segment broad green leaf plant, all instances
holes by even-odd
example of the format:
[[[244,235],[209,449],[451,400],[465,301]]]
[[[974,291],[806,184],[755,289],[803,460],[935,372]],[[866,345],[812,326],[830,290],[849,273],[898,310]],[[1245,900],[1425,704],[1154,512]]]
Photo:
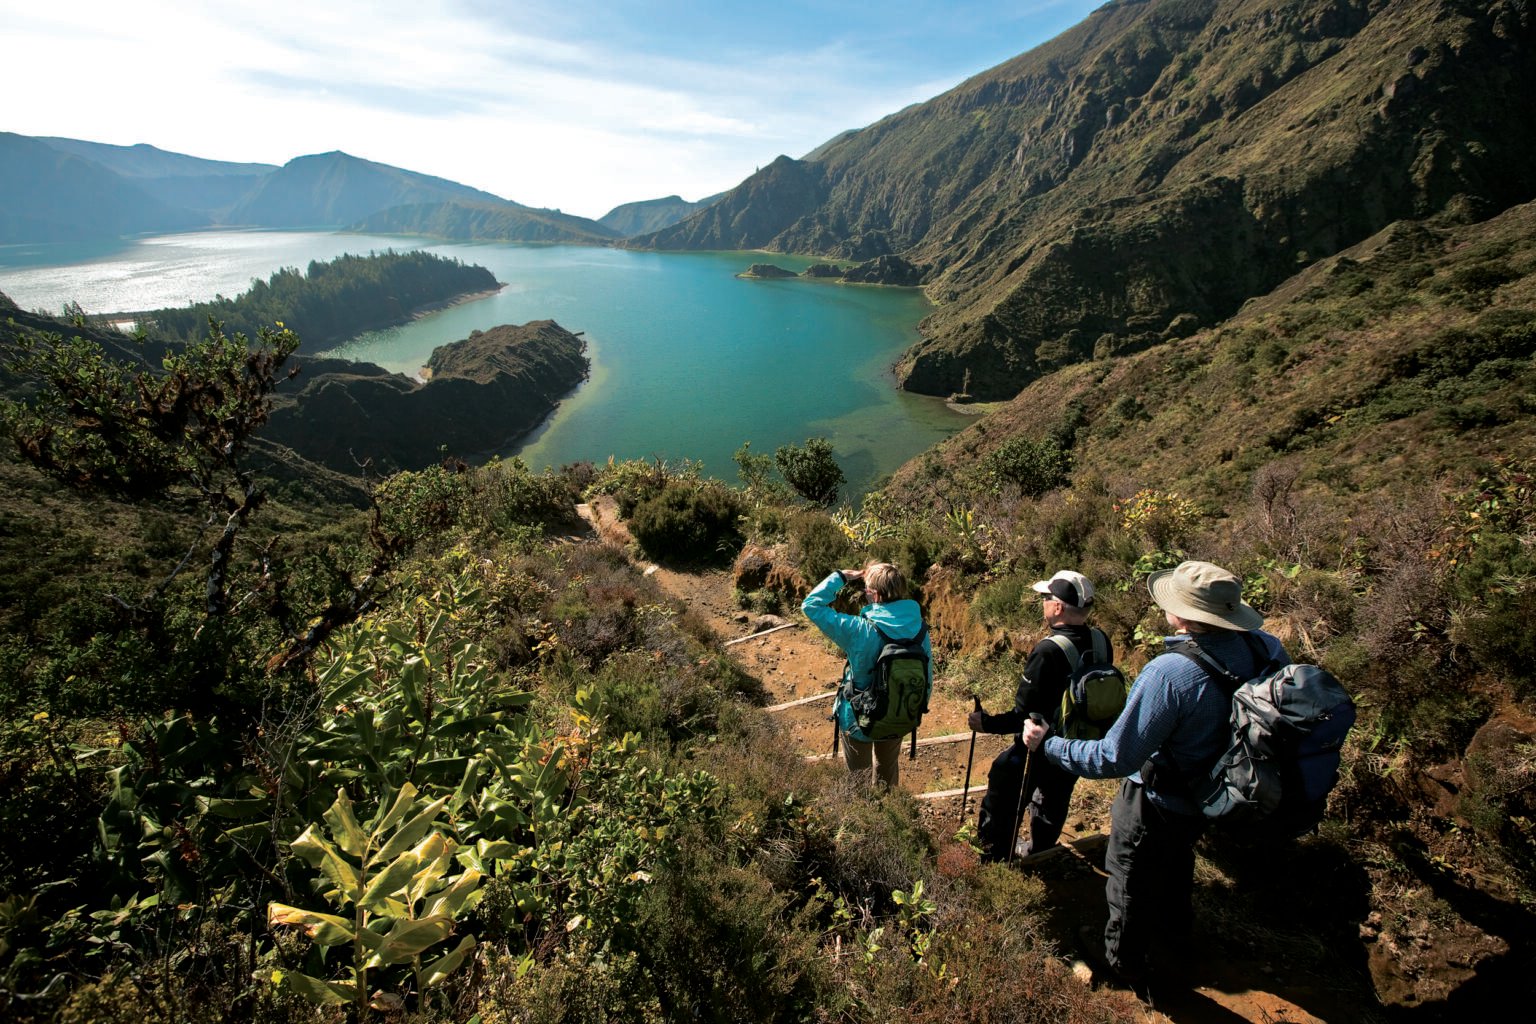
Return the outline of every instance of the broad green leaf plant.
[[[353,803],[342,789],[324,817],[324,828],[312,824],[291,846],[293,853],[321,873],[320,896],[340,914],[273,902],[268,909],[269,927],[301,927],[322,951],[339,950],[339,964],[322,977],[294,970],[273,970],[272,981],[318,1004],[353,1003],[361,1020],[369,1010],[403,1006],[407,980],[419,996],[439,984],[463,964],[477,943],[472,934],[449,946],[458,919],[480,899],[483,873],[455,861],[460,846],[433,826],[449,799],[425,800],[409,782],[367,825],[358,823]]]

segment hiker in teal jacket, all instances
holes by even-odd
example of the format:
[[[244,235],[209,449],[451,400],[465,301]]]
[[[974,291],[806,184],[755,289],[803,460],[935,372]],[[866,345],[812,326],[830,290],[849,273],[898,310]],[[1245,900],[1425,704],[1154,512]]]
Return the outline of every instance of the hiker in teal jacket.
[[[924,631],[921,610],[916,601],[909,599],[906,579],[897,567],[888,563],[873,563],[862,570],[838,570],[829,575],[805,598],[801,609],[810,621],[843,650],[848,658],[834,713],[842,738],[845,759],[850,771],[862,781],[868,778],[872,760],[878,764],[877,773],[880,782],[891,788],[898,784],[901,737],[873,742],[857,727],[849,699],[855,691],[866,691],[872,682],[874,666],[885,643],[879,631],[894,640],[912,639]],[[837,612],[830,605],[845,586],[861,587],[868,604],[857,616]],[[921,645],[929,657],[928,694],[932,694],[931,645],[925,633]]]

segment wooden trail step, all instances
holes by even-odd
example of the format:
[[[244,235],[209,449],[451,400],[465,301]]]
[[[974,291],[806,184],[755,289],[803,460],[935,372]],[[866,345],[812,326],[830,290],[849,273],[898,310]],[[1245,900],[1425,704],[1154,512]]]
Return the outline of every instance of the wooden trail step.
[[[984,795],[988,788],[984,783],[980,785],[973,785],[967,790],[962,788],[931,792],[913,795],[915,799],[929,801],[959,797],[965,794],[978,797]]]
[[[917,747],[924,747],[934,745],[968,741],[972,734],[967,732],[935,737],[918,739]],[[830,753],[804,755],[805,760],[810,762],[829,760],[835,756]],[[903,741],[904,750],[910,742],[904,736]]]
[[[1108,877],[1106,872],[1096,865],[1090,855],[1098,853],[1107,845],[1109,836],[1105,833],[1095,832],[1066,841],[1065,834],[1060,844],[1049,849],[1015,860],[1016,864],[1021,867],[1035,867],[1066,859],[1075,859],[1087,865],[1097,874],[1103,877]]]
[[[837,690],[827,692],[772,706],[765,709],[768,713],[772,713],[795,707],[812,703],[836,696]]]
[[[766,636],[786,629],[798,627],[799,623],[791,622],[727,641],[723,646],[728,647]]]

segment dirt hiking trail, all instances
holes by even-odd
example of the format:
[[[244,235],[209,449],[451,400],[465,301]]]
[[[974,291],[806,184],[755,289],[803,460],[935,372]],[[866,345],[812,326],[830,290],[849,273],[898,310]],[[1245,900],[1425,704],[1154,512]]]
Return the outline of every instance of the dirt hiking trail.
[[[795,610],[777,618],[742,611],[734,601],[732,576],[728,571],[680,572],[635,559],[633,541],[611,499],[599,498],[577,509],[593,530],[591,538],[626,551],[643,574],[708,625],[724,651],[769,694],[770,709],[805,758],[832,761],[831,697],[844,666],[843,655]],[[1154,990],[1157,1009],[1146,1008],[1128,991],[1103,982],[1098,989],[1135,1004],[1147,1021],[1181,1024],[1311,1024],[1379,1019],[1347,993],[1334,991],[1320,979],[1288,974],[1274,966],[1197,936],[1189,952],[1189,962],[1202,965],[1188,979],[1189,988],[1165,997]],[[900,786],[920,802],[924,819],[936,836],[951,838],[964,820],[974,825],[991,761],[1011,743],[1011,737],[978,734],[968,798],[962,816],[961,799],[972,735],[965,722],[972,705],[960,680],[949,677],[942,663],[936,664],[934,692],[920,730],[917,760],[908,760],[908,746],[903,745]],[[1083,780],[1077,785],[1059,848],[1019,861],[1018,869],[1034,872],[1046,880],[1051,900],[1046,930],[1085,983],[1096,984],[1091,968],[1077,955],[1079,928],[1101,929],[1105,920],[1103,854],[1116,782]]]

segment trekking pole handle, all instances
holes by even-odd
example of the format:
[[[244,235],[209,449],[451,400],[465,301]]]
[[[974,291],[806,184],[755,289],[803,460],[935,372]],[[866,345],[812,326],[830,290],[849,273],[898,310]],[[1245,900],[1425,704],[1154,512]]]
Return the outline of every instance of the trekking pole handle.
[[[1028,716],[1028,722],[1037,726],[1044,730],[1045,735],[1049,735],[1051,727],[1049,722],[1038,712],[1031,712]],[[1043,743],[1043,735],[1040,743]]]

